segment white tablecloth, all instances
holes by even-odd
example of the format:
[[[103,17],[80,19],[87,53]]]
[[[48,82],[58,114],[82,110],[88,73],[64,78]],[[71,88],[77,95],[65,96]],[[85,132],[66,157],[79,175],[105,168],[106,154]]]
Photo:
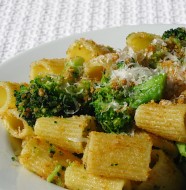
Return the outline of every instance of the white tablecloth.
[[[143,24],[186,24],[186,0],[0,0],[0,63],[14,56],[18,53],[37,46],[41,44],[73,34],[111,27],[126,25]]]

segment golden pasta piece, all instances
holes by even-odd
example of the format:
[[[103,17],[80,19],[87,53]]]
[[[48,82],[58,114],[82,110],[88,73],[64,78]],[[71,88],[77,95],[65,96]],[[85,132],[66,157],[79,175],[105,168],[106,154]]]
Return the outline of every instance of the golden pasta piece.
[[[107,46],[100,45],[91,40],[87,40],[87,39],[82,38],[78,40],[77,40],[72,44],[69,47],[66,53],[68,58],[73,58],[77,56],[83,57],[85,61],[86,62],[93,58],[98,57],[96,56],[102,55],[107,53],[111,53],[114,52],[113,49]]]
[[[68,166],[65,172],[65,186],[71,190],[75,190],[79,189],[84,190],[122,190],[123,188],[126,190],[130,190],[131,188],[130,181],[128,180],[111,178],[107,178],[105,177],[88,174],[83,165],[84,164],[82,164],[75,162]]]
[[[2,116],[2,118],[4,125],[9,133],[14,137],[21,139],[23,139],[34,134],[33,132],[33,128],[28,125],[28,124],[23,118],[19,117],[19,113],[18,113],[17,109],[8,109]]]
[[[84,151],[84,148],[86,144],[86,138],[89,132],[93,130],[95,130],[95,122],[93,117],[89,116],[74,116],[69,118],[51,117],[42,117],[37,119],[35,125],[34,129],[36,135],[40,136],[45,139],[52,143],[57,145],[62,148],[65,149],[69,150],[70,152],[81,153]]]
[[[81,160],[70,153],[69,152],[59,148],[56,146],[50,143],[45,140],[35,136],[28,138],[23,142],[23,148],[19,157],[20,162],[24,167],[40,176],[50,182],[55,183],[58,185],[63,186],[64,184],[64,172],[66,168],[71,162],[76,161],[81,162]]]
[[[177,141],[182,142],[186,142],[186,121],[185,123],[186,117],[186,104],[165,104],[165,105],[153,103],[147,103],[149,104],[144,104],[139,106],[136,111],[135,115],[135,119],[136,125],[140,128],[169,140]]]
[[[150,136],[152,140],[153,146],[153,147],[161,149],[172,158],[176,158],[177,157],[179,153],[177,148],[175,144],[176,143],[174,143],[171,141],[167,140],[163,138],[149,133]]]
[[[160,38],[160,36],[157,36],[157,35],[145,32],[139,32],[135,33],[131,33],[127,36],[126,41],[127,46],[131,47],[135,52],[142,50],[143,50],[148,47],[155,38]]]
[[[140,133],[133,136],[129,136],[121,134],[110,134],[99,132],[91,132],[89,141],[84,152],[83,161],[86,167],[87,172],[96,175],[101,175],[106,177],[110,177],[127,179],[137,181],[145,181],[147,178],[150,170],[149,165],[151,157],[152,141],[147,133]]]
[[[10,141],[11,147],[12,149],[14,154],[16,157],[20,155],[22,149],[21,144],[22,146],[22,139],[20,139],[16,138],[9,134],[8,137],[9,143]]]
[[[52,74],[59,75],[61,74],[64,68],[65,63],[66,59],[62,58],[63,59],[43,59],[32,63],[30,69],[30,80],[33,80],[35,77],[40,76],[44,76],[48,74]]]
[[[103,73],[106,70],[110,70],[111,66],[115,63],[117,62],[115,61],[119,58],[118,54],[114,53],[107,53],[109,54],[101,55],[99,56],[90,60],[85,64],[85,68],[84,72],[85,76],[93,80],[95,80],[100,81]]]
[[[16,107],[15,102],[16,104],[16,100],[14,96],[14,91],[19,89],[20,85],[20,84],[12,82],[0,81],[0,114],[2,114],[2,113],[7,111],[9,109],[14,108]]]
[[[153,166],[151,172],[150,170],[149,178],[134,189],[135,190],[152,190],[156,189],[169,190],[181,190],[185,189],[186,185],[186,182],[181,172],[177,168],[176,166],[171,159],[168,158],[162,150],[153,150],[152,152]]]

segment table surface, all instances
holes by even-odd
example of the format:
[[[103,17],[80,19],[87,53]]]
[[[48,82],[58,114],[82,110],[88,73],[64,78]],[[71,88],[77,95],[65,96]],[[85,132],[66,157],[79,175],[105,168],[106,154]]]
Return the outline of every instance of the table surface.
[[[77,33],[79,33],[125,25],[148,24],[186,24],[186,0],[23,0],[0,0],[0,64],[10,58],[20,53],[44,43]]]

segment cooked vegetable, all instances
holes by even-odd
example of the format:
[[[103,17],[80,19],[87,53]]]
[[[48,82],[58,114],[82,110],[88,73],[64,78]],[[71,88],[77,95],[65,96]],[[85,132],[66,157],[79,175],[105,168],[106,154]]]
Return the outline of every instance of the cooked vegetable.
[[[61,73],[65,79],[72,82],[72,81],[74,82],[80,80],[81,76],[83,75],[84,69],[84,59],[82,57],[76,56],[78,57],[75,57],[71,59],[68,60],[70,61],[65,62],[65,64],[63,72]]]
[[[118,133],[123,132],[128,130],[132,122],[132,112],[125,101],[123,100],[127,97],[128,93],[128,90],[124,88],[116,89],[112,88],[109,84],[109,86],[102,85],[100,89],[99,88],[95,94],[94,93],[93,100],[94,100],[92,104],[93,104],[95,115],[98,122],[101,126],[104,131],[109,133],[111,132]]]
[[[151,73],[151,71],[146,68],[142,68],[141,66],[130,68],[126,68],[122,69],[121,64],[119,69],[114,71],[109,77],[103,77],[102,82],[100,86],[95,92],[93,96],[93,105],[95,113],[96,118],[98,122],[101,126],[105,132],[112,132],[116,133],[127,132],[132,128],[133,116],[135,110],[140,104],[148,102],[152,100],[159,101],[162,97],[165,84],[166,75],[162,74],[155,74]],[[146,69],[147,69],[149,73],[147,73],[151,76],[143,76]],[[118,77],[123,77],[127,77],[121,79]],[[140,84],[136,84],[139,82],[140,80]]]
[[[173,42],[177,45],[186,46],[186,29],[182,27],[178,27],[178,28],[168,30],[163,33],[162,38],[163,39],[167,41],[169,40]]]
[[[91,112],[91,110],[88,103],[91,98],[90,93],[91,95],[91,82],[87,80],[82,80],[76,83],[69,83],[61,76],[52,76],[48,75],[44,77],[38,77],[31,81],[29,87],[22,85],[19,90],[15,91],[16,105],[21,117],[22,117],[27,121],[30,126],[34,125],[37,118],[44,116],[63,116],[67,117],[69,116],[83,114],[87,114]]]
[[[186,144],[184,143],[179,143],[181,142],[177,143],[179,142],[176,143],[178,149],[181,156],[186,157]]]
[[[147,81],[141,84],[136,86],[133,88],[132,89],[130,93],[130,97],[126,100],[129,102],[129,106],[136,109],[141,104],[149,102],[150,100],[159,101],[161,100],[163,93],[165,85],[166,79],[166,75],[164,74],[159,74],[157,75],[156,75]]]

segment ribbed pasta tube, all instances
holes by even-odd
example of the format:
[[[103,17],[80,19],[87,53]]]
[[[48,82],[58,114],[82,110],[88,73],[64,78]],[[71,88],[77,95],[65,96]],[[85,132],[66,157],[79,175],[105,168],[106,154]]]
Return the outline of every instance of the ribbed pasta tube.
[[[20,84],[12,82],[2,81],[0,81],[0,115],[9,109],[17,107],[16,106],[15,104],[16,100],[14,96],[14,91],[18,89],[19,89],[20,85]]]
[[[123,188],[126,190],[130,190],[131,188],[130,181],[128,180],[111,178],[107,178],[102,176],[98,176],[87,173],[87,172],[82,164],[75,162],[68,166],[65,172],[65,186],[71,190],[75,190],[79,189],[84,190],[122,190]]]
[[[93,130],[95,130],[96,126],[95,123],[94,118],[90,116],[83,115],[81,116],[74,116],[69,118],[53,117],[42,117],[37,119],[35,124],[34,131],[35,129],[35,134],[47,140],[52,143],[57,145],[62,148],[70,151],[71,152],[79,153],[83,153],[85,145],[86,145],[86,138],[89,132]]]
[[[144,133],[135,134],[134,136],[130,136],[121,134],[108,134],[100,132],[91,132],[88,143],[85,150],[83,158],[83,163],[85,164],[87,172],[96,175],[101,175],[106,177],[110,177],[127,179],[137,181],[145,181],[147,178],[150,170],[149,165],[151,157],[152,142],[148,134]]]
[[[64,66],[66,59],[62,58],[63,59],[43,59],[36,62],[34,62],[31,64],[30,71],[30,80],[32,80],[36,77],[40,75],[41,76],[43,76],[49,74],[57,74],[57,75],[61,74],[64,68]]]
[[[115,53],[109,53],[107,54],[98,56],[98,57],[92,59],[87,62],[86,62],[85,66],[84,75],[89,78],[93,80],[97,80],[100,81],[104,71],[107,70],[111,69],[111,66],[115,63],[119,56]]]
[[[23,118],[19,117],[19,113],[18,113],[17,109],[9,109],[3,114],[2,118],[4,125],[9,133],[14,137],[21,139],[23,139],[34,134],[33,131],[32,127],[30,127],[26,121]]]
[[[171,159],[168,158],[162,150],[153,150],[152,153],[153,166],[152,169],[149,174],[149,178],[134,189],[135,190],[152,190],[156,189],[175,190],[181,190],[185,189],[186,185],[185,179],[184,178],[182,174],[177,168]]]
[[[186,104],[164,104],[166,105],[153,103],[147,103],[149,104],[144,104],[139,106],[136,111],[135,116],[135,121],[137,126],[149,132],[153,133],[166,139],[182,142],[186,142]]]
[[[153,144],[153,147],[161,149],[172,158],[176,158],[177,157],[179,153],[178,154],[178,150],[174,142],[173,142],[169,140],[167,140],[159,136],[154,135],[149,133],[150,136]]]
[[[19,157],[20,162],[24,167],[40,176],[50,182],[55,183],[58,185],[63,186],[64,184],[64,172],[66,168],[71,162],[76,161],[81,162],[81,160],[70,153],[62,149],[61,149],[45,140],[35,136],[30,137],[32,138],[28,138],[23,141],[23,148]]]
[[[78,56],[83,57],[85,61],[86,62],[93,58],[94,58],[100,55],[104,55],[104,54],[113,52],[115,51],[111,48],[110,47],[98,44],[91,40],[83,39],[85,38],[79,38],[81,39],[77,40],[69,46],[66,52],[67,56],[67,58],[71,58],[70,59]]]

